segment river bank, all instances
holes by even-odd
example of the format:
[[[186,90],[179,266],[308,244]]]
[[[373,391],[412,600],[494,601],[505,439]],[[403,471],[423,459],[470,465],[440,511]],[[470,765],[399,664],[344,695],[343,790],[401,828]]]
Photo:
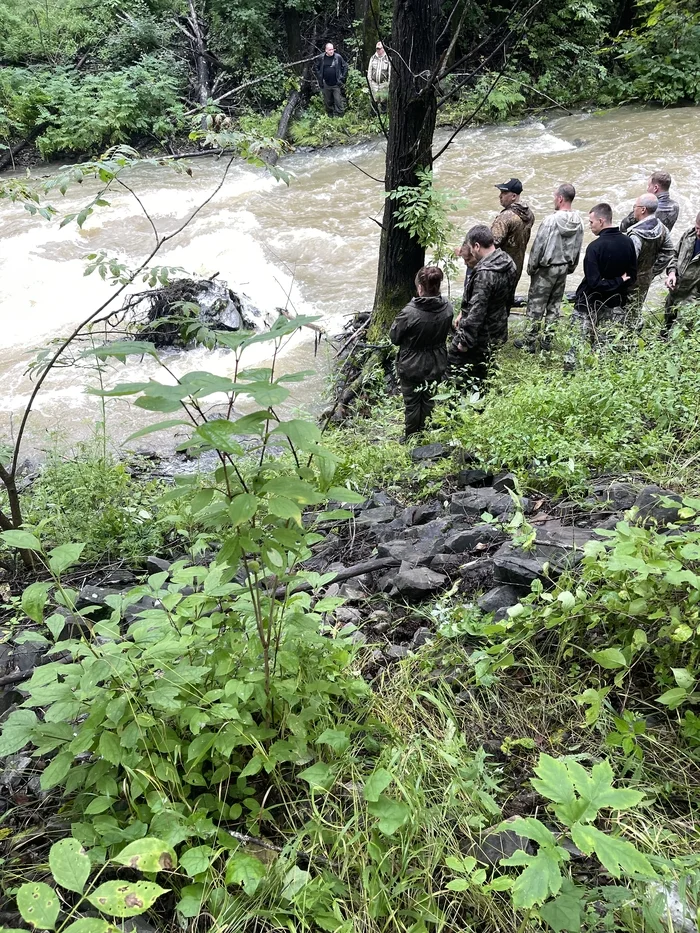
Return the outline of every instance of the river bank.
[[[278,592],[278,579],[220,572],[230,531],[220,533],[206,475],[144,524],[131,492],[122,506],[139,542],[153,523],[176,534],[139,558],[115,554],[109,566],[65,568],[61,582],[72,609],[56,603],[51,573],[38,574],[49,601],[39,615],[29,596],[3,614],[6,729],[0,738],[4,864],[30,881],[52,878],[40,867],[54,838],[73,838],[105,863],[87,893],[101,883],[142,884],[140,872],[118,862],[124,844],[141,859],[154,843],[169,855],[169,868],[156,874],[162,890],[144,920],[148,930],[210,914],[222,925],[252,923],[279,910],[312,927],[379,930],[398,911],[401,932],[439,913],[443,933],[456,933],[478,918],[479,928],[493,933],[514,919],[523,930],[558,929],[561,910],[574,930],[637,929],[640,921],[669,924],[678,932],[692,930],[699,840],[693,817],[699,783],[698,737],[692,697],[697,641],[698,452],[697,326],[661,342],[650,324],[636,352],[613,347],[564,380],[561,371],[565,325],[550,356],[532,357],[507,349],[484,400],[442,399],[430,430],[417,450],[400,445],[401,401],[378,393],[369,416],[325,435],[323,443],[337,460],[333,496],[358,496],[342,513],[306,506],[303,520],[311,550],[283,593],[278,709],[266,739],[257,736],[257,696],[246,684],[261,684],[260,635],[244,608],[258,590]],[[521,871],[550,847],[563,849],[545,889]],[[591,810],[582,822],[569,814],[548,778],[551,768]],[[100,492],[93,500],[66,500],[87,531],[97,526]],[[61,745],[23,748],[35,714]],[[130,774],[143,746],[149,758],[138,767],[159,780],[158,799]],[[44,554],[54,545],[55,495],[45,498]],[[232,749],[218,744],[242,715],[248,720]],[[111,666],[130,659],[117,674],[89,672],[103,654]],[[80,892],[63,895],[74,919],[84,915]],[[8,923],[20,922],[10,891],[1,905]],[[284,462],[274,461],[288,495],[295,495]],[[75,721],[66,737],[55,724],[58,712]],[[118,788],[125,781],[138,802],[136,812]],[[77,775],[63,798],[65,764]],[[96,786],[79,777],[98,765]],[[166,766],[178,755],[183,776]],[[27,581],[11,584],[16,601]],[[168,723],[164,746],[157,721]],[[59,542],[74,538],[64,524]]]

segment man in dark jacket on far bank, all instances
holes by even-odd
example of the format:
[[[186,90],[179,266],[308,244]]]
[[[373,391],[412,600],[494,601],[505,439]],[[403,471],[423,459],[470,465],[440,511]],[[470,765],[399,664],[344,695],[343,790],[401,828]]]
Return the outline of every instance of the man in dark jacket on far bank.
[[[612,207],[606,203],[599,203],[589,211],[589,225],[597,239],[588,245],[584,259],[584,278],[577,289],[572,319],[577,322],[583,337],[591,343],[598,343],[600,328],[612,323],[619,324],[624,323],[625,307],[628,300],[629,289],[633,286],[637,276],[637,254],[632,240],[612,224]],[[566,357],[567,369],[575,365],[575,357],[570,352]]]
[[[314,71],[323,95],[327,115],[339,117],[343,115],[345,108],[342,92],[347,76],[348,66],[344,59],[336,52],[332,43],[326,43],[324,55],[318,57],[314,66]]]
[[[469,230],[459,253],[469,267],[473,270],[466,283],[461,311],[455,323],[456,331],[448,354],[451,374],[460,383],[473,382],[478,383],[486,377],[490,359],[495,349],[507,341],[510,304],[516,280],[516,267],[512,258],[503,249],[495,247],[494,236],[486,225],[476,225]]]

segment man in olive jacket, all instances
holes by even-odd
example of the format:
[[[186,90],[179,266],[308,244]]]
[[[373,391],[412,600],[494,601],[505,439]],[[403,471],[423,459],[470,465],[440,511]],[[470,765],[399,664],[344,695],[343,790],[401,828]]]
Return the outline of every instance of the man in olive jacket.
[[[634,326],[641,324],[641,311],[654,278],[666,269],[674,254],[673,243],[668,229],[657,216],[658,200],[655,195],[648,193],[637,198],[634,209],[635,224],[628,228],[627,234],[633,242],[637,256],[637,280],[629,295],[628,323]]]
[[[678,313],[678,304],[693,300],[700,300],[700,213],[696,216],[695,225],[683,234],[668,266],[666,284],[669,289],[669,294],[666,301],[665,316],[665,322],[667,330],[674,322]]]
[[[513,286],[513,297],[524,266],[525,256],[535,218],[533,212],[525,202],[521,201],[523,186],[519,179],[513,177],[507,182],[496,185],[500,192],[499,199],[502,209],[493,222],[491,228],[496,247],[501,249],[513,259],[516,269],[516,274]]]
[[[490,359],[495,349],[507,341],[510,304],[516,279],[516,267],[512,259],[500,248],[496,248],[492,231],[486,225],[476,225],[470,229],[460,250],[460,254],[466,263],[473,270],[467,281],[461,310],[456,322],[456,333],[448,354],[451,371],[456,381],[462,383],[471,382],[478,383],[486,377]]]

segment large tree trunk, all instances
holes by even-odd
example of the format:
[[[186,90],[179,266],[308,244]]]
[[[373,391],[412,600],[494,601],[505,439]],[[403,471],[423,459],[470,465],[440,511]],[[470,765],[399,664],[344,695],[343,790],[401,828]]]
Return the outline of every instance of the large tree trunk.
[[[198,15],[194,0],[189,0],[189,23],[190,27],[196,73],[196,86],[198,101],[205,108],[211,95],[211,80],[208,55],[204,29]],[[206,116],[202,115],[202,129],[206,130]]]
[[[385,183],[386,192],[390,192],[401,186],[415,187],[418,183],[417,171],[431,165],[433,136],[436,122],[437,100],[434,82],[430,81],[436,62],[436,41],[440,8],[440,0],[395,0],[393,33],[389,51],[392,67],[389,101],[391,118],[388,136]],[[398,204],[387,197],[383,217],[372,331],[372,339],[387,332],[397,313],[413,296],[415,274],[424,263],[425,249],[406,230],[396,227]]]

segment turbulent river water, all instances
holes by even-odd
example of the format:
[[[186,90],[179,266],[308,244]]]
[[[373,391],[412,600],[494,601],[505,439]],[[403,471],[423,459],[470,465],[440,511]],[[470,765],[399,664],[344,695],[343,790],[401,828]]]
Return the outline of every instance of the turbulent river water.
[[[350,164],[350,160],[377,178],[383,174],[384,140],[376,140],[362,145],[288,157],[282,167],[293,175],[290,187],[247,165],[234,165],[219,195],[158,258],[159,263],[175,265],[202,276],[217,272],[236,290],[244,291],[262,309],[289,303],[296,312],[318,315],[329,334],[338,331],[346,315],[371,307],[375,280],[383,188]],[[477,221],[490,222],[499,208],[495,184],[516,175],[524,182],[524,195],[539,220],[551,210],[552,189],[562,181],[574,182],[582,211],[603,199],[612,203],[617,219],[626,214],[653,169],[666,168],[674,178],[672,193],[682,207],[673,240],[692,224],[700,199],[700,108],[665,110],[629,107],[601,114],[579,114],[511,127],[486,127],[463,132],[436,165],[437,184],[458,193],[466,203],[453,217],[461,232]],[[32,385],[25,369],[35,350],[64,333],[108,297],[110,288],[96,276],[84,277],[85,255],[103,248],[135,264],[152,244],[152,229],[126,192],[110,197],[111,207],[99,210],[80,231],[30,217],[22,208],[0,201],[0,418],[4,423],[0,435],[15,430]],[[29,425],[26,452],[46,450],[63,438],[74,442],[91,437],[100,410],[96,399],[84,392],[96,379],[90,369],[57,369],[46,382]],[[193,177],[160,169],[140,168],[131,181],[160,230],[174,230],[217,184],[224,165],[211,159],[196,159],[191,162]],[[317,375],[297,388],[289,405],[319,410],[331,348],[325,343],[314,358],[312,335],[306,331],[288,345],[280,365],[286,370],[316,369]],[[107,407],[108,432],[115,444],[157,417],[111,399]],[[173,355],[168,362],[178,374],[201,368],[227,375],[232,369],[228,353],[196,351]],[[156,373],[152,363],[133,361],[108,373],[107,382],[134,381]],[[85,184],[59,201],[67,211],[89,199]],[[174,439],[154,434],[147,444],[169,450]],[[452,290],[461,291],[461,273]],[[518,292],[528,287],[524,277]]]

